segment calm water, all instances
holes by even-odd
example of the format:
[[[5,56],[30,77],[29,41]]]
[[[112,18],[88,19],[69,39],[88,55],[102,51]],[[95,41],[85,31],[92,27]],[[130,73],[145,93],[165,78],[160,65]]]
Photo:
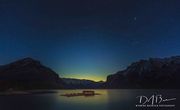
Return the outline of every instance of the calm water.
[[[174,104],[175,106],[176,107],[165,108],[165,109],[170,110],[180,110],[179,107],[180,90],[95,90],[95,92],[102,94],[100,95],[86,97],[84,96],[72,97],[68,97],[60,96],[60,94],[69,93],[73,93],[82,92],[82,90],[58,90],[57,93],[26,95],[22,95],[4,96],[0,96],[0,110],[149,110],[153,109],[152,107],[148,109],[147,108],[143,108],[135,107],[136,103],[137,105],[139,101],[139,99],[135,97],[142,95],[147,96],[149,97],[153,95],[157,95],[161,94],[164,98],[176,98],[176,100],[171,101],[167,102],[170,104]],[[160,109],[159,107],[154,109],[159,110],[161,109],[164,110],[162,107]]]

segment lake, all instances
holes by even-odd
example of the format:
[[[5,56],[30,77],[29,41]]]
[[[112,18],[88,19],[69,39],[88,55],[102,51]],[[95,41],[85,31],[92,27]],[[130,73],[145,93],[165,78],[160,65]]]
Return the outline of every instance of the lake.
[[[147,110],[152,109],[161,110],[180,110],[179,107],[180,90],[130,90],[126,89],[120,90],[108,90],[102,89],[104,90],[93,90],[97,93],[99,93],[102,95],[88,96],[82,96],[70,97],[60,96],[61,94],[82,92],[82,90],[56,90],[56,93],[39,94],[23,95],[16,95],[0,96],[0,110],[137,110]],[[141,107],[136,105],[141,105],[142,102],[146,101],[146,98],[150,99],[149,102],[148,102],[143,105],[152,105],[152,98],[157,99],[158,104],[157,104],[154,99],[153,105],[156,105],[152,107]],[[139,101],[141,96],[143,96],[141,102],[142,100],[141,104]],[[163,105],[162,107],[154,107],[158,105]],[[163,100],[165,101],[163,102],[159,102]]]

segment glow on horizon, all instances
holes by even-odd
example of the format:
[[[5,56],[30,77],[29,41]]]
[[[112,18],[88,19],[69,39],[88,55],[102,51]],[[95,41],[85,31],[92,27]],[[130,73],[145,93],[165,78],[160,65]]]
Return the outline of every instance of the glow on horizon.
[[[63,74],[65,75],[60,75],[61,78],[69,78],[82,79],[90,80],[97,81],[106,81],[106,78],[107,76],[100,75],[96,74],[97,75],[93,74]]]

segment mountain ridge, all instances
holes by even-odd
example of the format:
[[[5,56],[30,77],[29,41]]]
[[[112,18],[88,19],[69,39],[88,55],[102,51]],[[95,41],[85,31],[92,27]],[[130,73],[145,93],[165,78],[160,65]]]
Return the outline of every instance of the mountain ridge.
[[[103,87],[104,82],[103,81],[99,81],[97,82],[92,80],[84,79],[69,78],[62,78],[62,80],[64,83],[66,88],[71,89],[98,89]]]
[[[5,65],[2,65],[0,68],[0,86],[2,90],[11,88],[12,89],[47,89],[62,88],[62,83],[61,79],[58,74],[51,69],[41,64],[40,61],[27,57]]]
[[[64,78],[59,77],[59,75],[54,71],[48,67],[45,66],[39,61],[29,57],[21,59],[11,63],[5,65],[1,65],[0,68],[0,90],[6,90],[10,89],[17,90],[42,89],[104,89],[102,88],[111,89],[180,89],[179,82],[180,84],[180,56],[171,56],[173,57],[159,58],[152,58],[140,60],[136,62],[131,63],[127,68],[121,71],[116,72],[115,74],[111,74],[107,76],[107,78],[106,82],[98,82],[86,79]]]
[[[106,87],[109,88],[132,88],[139,89],[137,88],[144,89],[156,89],[154,88],[163,89],[178,89],[180,88],[178,84],[180,80],[180,56],[171,56],[173,57],[159,58],[150,58],[146,60],[140,60],[131,64],[124,70],[123,70],[111,75],[108,75],[107,78]]]

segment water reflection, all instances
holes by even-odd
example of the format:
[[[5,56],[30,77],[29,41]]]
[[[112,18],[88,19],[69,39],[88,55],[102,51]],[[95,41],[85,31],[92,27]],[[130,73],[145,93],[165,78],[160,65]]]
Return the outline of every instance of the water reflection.
[[[136,97],[139,95],[143,95],[150,96],[153,94],[161,94],[166,97],[176,97],[177,101],[175,102],[176,108],[172,108],[171,110],[178,110],[179,106],[178,101],[180,96],[179,95],[180,90],[95,90],[96,93],[100,93],[102,95],[97,95],[88,97],[82,96],[72,97],[68,97],[60,96],[60,94],[69,93],[78,93],[84,91],[82,90],[58,90],[57,93],[51,94],[46,94],[28,95],[24,95],[4,96],[0,96],[0,110],[134,110],[138,110],[141,108],[136,108],[135,105],[137,101]]]
[[[70,105],[73,109],[82,110],[90,110],[88,109],[93,110],[91,109],[96,110],[96,109],[101,110],[106,110],[107,106],[108,98],[107,91],[105,90],[95,90],[95,93],[99,93],[102,95],[88,96],[89,97],[84,96],[70,97],[59,96],[58,99],[59,102],[64,104],[63,106],[64,108],[62,109],[70,109]],[[64,90],[59,92],[60,94],[69,93],[79,93],[83,91],[84,90]]]
[[[107,91],[108,95],[107,93],[108,97],[108,106],[107,110],[124,110],[128,108],[128,109],[132,108],[130,109],[134,108],[134,104],[132,100],[129,100],[133,98],[131,92],[128,90],[107,90],[108,92]]]
[[[0,110],[54,110],[52,109],[54,105],[54,103],[55,101],[53,97],[49,95],[50,96],[46,95],[15,95],[13,96],[1,96],[0,99]]]

